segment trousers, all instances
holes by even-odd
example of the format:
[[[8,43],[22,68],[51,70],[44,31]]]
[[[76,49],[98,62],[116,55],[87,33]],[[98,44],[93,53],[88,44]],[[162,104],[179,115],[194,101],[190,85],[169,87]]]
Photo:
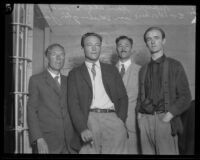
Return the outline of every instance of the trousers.
[[[94,144],[84,144],[79,153],[80,154],[126,154],[128,153],[127,148],[127,131],[124,122],[119,118],[117,116],[115,112],[107,113],[101,113],[91,112],[89,113],[88,122],[88,128],[92,131]]]
[[[162,121],[163,117],[164,117],[165,113],[156,114],[156,112],[154,115],[146,114],[142,114],[141,118],[138,119],[138,123],[140,131],[141,148],[142,154],[147,154],[166,155],[177,155],[179,154],[178,145],[178,137],[176,136],[172,136],[171,133],[171,126],[170,122],[166,122]]]

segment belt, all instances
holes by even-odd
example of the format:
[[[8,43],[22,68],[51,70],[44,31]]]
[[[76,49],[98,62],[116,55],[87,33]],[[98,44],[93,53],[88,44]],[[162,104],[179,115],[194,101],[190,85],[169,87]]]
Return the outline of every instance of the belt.
[[[152,115],[164,113],[166,112],[161,110],[159,111],[155,111],[151,113],[143,112],[139,112],[143,114],[148,114]]]
[[[103,113],[107,113],[114,112],[116,111],[112,109],[102,109],[95,108],[88,110],[91,112]]]

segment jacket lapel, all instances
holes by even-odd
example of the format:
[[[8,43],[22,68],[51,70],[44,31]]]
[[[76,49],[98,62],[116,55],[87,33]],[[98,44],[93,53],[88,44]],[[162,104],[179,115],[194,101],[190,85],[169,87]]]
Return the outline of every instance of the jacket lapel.
[[[84,62],[80,68],[80,71],[83,77],[87,83],[91,90],[92,90],[92,84],[88,70]]]
[[[68,77],[65,78],[62,74],[61,77],[61,82],[60,93],[65,93],[67,89],[67,80],[66,82],[67,78]],[[66,94],[61,94],[64,95]]]
[[[56,84],[56,83],[53,78],[47,70],[45,71],[44,72],[44,77],[46,82],[48,86],[54,90],[59,96],[60,94],[60,87],[59,89],[57,85]]]

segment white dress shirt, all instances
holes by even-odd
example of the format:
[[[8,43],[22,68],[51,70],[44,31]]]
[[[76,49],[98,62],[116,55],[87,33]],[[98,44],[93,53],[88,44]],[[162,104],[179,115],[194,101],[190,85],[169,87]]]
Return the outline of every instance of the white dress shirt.
[[[92,66],[92,63],[90,62],[85,61],[85,63],[87,67],[90,77],[92,83],[93,93],[93,99],[90,108],[108,109],[114,109],[114,105],[107,94],[104,87],[102,80],[101,67],[99,61],[96,61],[95,63],[95,67],[96,75],[94,80],[93,77],[91,70]]]
[[[125,72],[126,72],[128,68],[131,64],[131,59],[126,60],[128,61],[123,62],[119,61],[119,68],[118,68],[120,73],[122,66],[123,63],[125,68]]]
[[[61,77],[60,72],[57,76],[56,74],[52,72],[47,68],[48,71],[53,78],[53,80],[56,76],[60,77],[58,79],[59,84],[61,84]]]

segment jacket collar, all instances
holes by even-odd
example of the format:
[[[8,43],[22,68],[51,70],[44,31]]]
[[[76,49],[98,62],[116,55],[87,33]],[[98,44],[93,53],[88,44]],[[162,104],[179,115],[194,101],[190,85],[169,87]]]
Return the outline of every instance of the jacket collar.
[[[64,76],[63,75],[59,75],[61,76],[61,86],[59,89],[58,86],[56,84],[55,80],[53,78],[47,70],[45,70],[43,74],[44,74],[44,78],[48,86],[51,88],[60,96],[61,92],[65,87],[64,87],[66,82],[64,82]]]

